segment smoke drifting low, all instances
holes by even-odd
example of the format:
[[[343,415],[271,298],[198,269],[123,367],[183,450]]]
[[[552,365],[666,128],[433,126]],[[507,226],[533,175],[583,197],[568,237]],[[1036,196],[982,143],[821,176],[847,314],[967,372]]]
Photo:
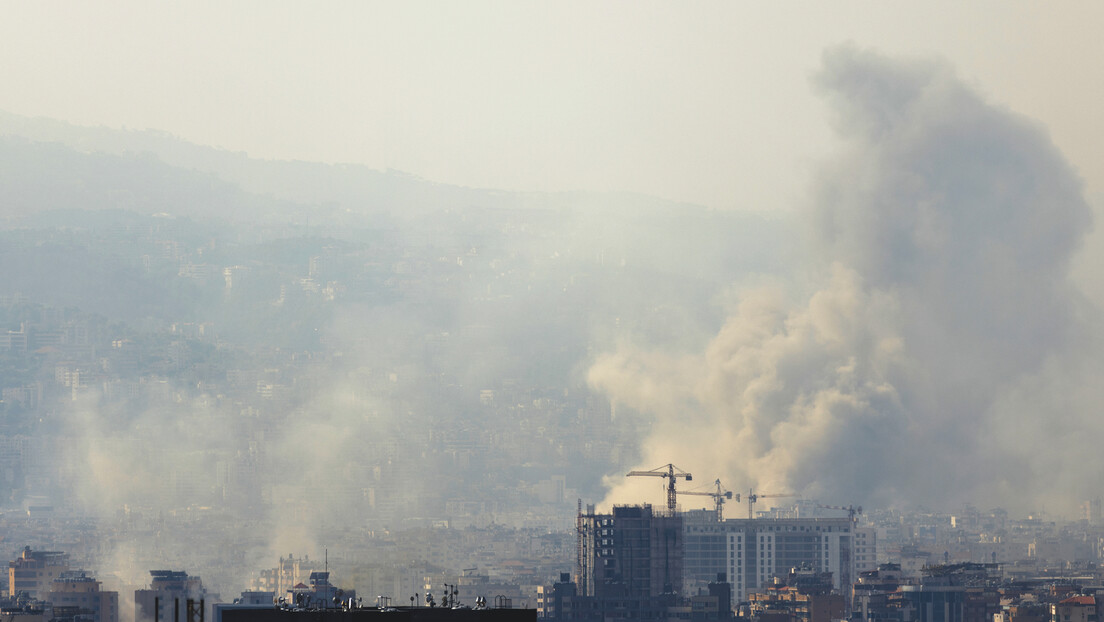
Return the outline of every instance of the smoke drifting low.
[[[669,353],[631,342],[597,359],[589,371],[589,382],[617,403],[655,416],[641,466],[672,462],[709,482],[718,475],[731,489],[802,493],[830,502],[928,504],[943,507],[968,500],[1030,510],[1048,502],[1059,512],[1098,492],[1090,481],[1101,460],[1090,442],[1102,429],[1082,383],[1098,365],[1091,356],[1093,336],[1079,314],[1083,303],[1067,276],[1070,262],[1092,218],[1076,176],[1039,126],[987,102],[942,63],[893,59],[847,46],[827,52],[815,83],[831,107],[843,149],[814,182],[807,215],[820,287],[800,304],[788,303],[785,284],[743,292],[737,307],[702,353]],[[616,474],[607,502],[659,501],[657,491]]]

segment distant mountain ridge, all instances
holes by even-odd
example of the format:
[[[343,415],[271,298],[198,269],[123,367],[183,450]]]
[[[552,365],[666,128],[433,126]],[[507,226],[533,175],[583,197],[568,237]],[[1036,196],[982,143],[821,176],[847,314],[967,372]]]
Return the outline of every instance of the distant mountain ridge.
[[[630,193],[540,192],[520,192],[442,184],[399,171],[381,171],[357,164],[328,164],[316,162],[256,159],[245,153],[194,144],[164,132],[80,126],[52,119],[27,117],[0,111],[0,137],[19,137],[35,142],[60,144],[82,153],[134,157],[141,154],[151,154],[168,166],[209,174],[239,187],[246,192],[305,205],[331,205],[361,213],[389,213],[393,218],[418,217],[437,210],[474,206],[488,208],[537,209],[560,208],[604,209],[661,210],[673,207],[706,211],[703,207]]]
[[[58,143],[82,153],[133,157],[145,153],[152,154],[169,166],[210,174],[238,186],[247,192],[308,205],[331,202],[350,209],[385,210],[397,205],[436,207],[454,203],[458,192],[470,200],[485,203],[502,193],[469,189],[432,183],[413,176],[395,172],[381,172],[359,165],[332,165],[310,162],[251,159],[247,154],[194,144],[165,133],[147,130],[142,131],[80,126],[45,118],[30,118],[0,111],[0,136],[18,136],[34,142]]]
[[[317,236],[364,241],[384,232],[390,241],[416,245],[468,245],[485,235],[510,237],[511,227],[535,232],[551,253],[571,253],[725,284],[748,273],[777,273],[800,249],[794,223],[787,215],[718,210],[630,193],[500,191],[435,183],[404,173],[375,171],[366,166],[252,159],[245,154],[192,144],[164,133],[77,126],[64,122],[0,112],[0,193],[0,221],[49,211],[81,209],[124,210],[147,216],[162,213],[216,226],[220,223],[243,226],[240,239],[268,240],[286,237]]]

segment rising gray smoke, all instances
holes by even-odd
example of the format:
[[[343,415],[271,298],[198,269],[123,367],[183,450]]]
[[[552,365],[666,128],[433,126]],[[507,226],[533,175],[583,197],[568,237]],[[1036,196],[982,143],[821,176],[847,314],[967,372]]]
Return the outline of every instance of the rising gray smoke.
[[[823,285],[800,305],[786,302],[786,285],[743,292],[739,304],[703,353],[670,353],[631,343],[598,358],[588,373],[591,384],[619,404],[655,416],[642,467],[672,462],[709,482],[716,475],[732,488],[805,494],[840,503],[923,503],[946,507],[965,499],[1025,509],[1048,503],[1063,511],[1094,491],[1088,474],[1099,462],[1090,440],[1102,431],[1080,383],[1097,364],[1086,353],[1090,337],[1078,314],[1080,299],[1067,277],[1070,261],[1092,219],[1077,178],[1038,125],[989,103],[941,63],[898,60],[848,47],[828,51],[814,83],[830,104],[843,149],[814,181],[808,213],[813,253],[823,272]],[[617,475],[607,502],[659,502],[658,493]]]

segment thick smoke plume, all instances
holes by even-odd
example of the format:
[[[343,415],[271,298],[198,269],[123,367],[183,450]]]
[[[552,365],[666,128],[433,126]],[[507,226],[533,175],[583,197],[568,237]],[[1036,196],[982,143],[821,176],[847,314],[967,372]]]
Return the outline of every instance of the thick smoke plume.
[[[917,503],[945,507],[968,501],[1064,511],[1088,496],[1098,496],[1089,476],[1100,463],[1091,441],[1102,428],[1079,380],[1090,376],[1092,339],[1079,314],[1082,302],[1067,276],[1069,264],[1092,218],[1077,178],[1039,126],[986,101],[943,64],[893,59],[848,47],[827,52],[815,83],[831,106],[843,149],[815,181],[807,216],[820,286],[799,305],[786,301],[786,285],[743,292],[739,304],[702,353],[670,353],[630,342],[594,361],[588,381],[618,404],[654,416],[641,467],[673,462],[706,482],[718,476],[734,490],[804,494],[832,503]],[[659,502],[662,496],[646,482],[616,474],[608,502]]]

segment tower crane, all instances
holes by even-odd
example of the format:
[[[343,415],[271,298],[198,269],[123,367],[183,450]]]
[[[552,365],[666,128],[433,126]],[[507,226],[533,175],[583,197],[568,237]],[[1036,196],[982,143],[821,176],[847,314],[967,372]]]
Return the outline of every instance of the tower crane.
[[[832,509],[846,511],[848,512],[850,520],[853,523],[857,522],[856,515],[861,515],[863,511],[861,506],[856,507],[852,505],[846,506],[840,506],[822,505],[818,504],[817,507],[825,509]]]
[[[667,488],[667,506],[669,510],[673,512],[676,507],[676,487],[675,482],[677,478],[683,478],[687,481],[692,481],[692,475],[680,469],[669,463],[669,464],[646,471],[635,470],[628,473],[627,476],[645,476],[662,477],[668,479]]]
[[[716,492],[698,491],[678,491],[678,494],[685,495],[696,495],[709,496],[714,498],[716,515],[718,521],[722,520],[723,506],[726,499],[734,499],[738,503],[742,497],[737,493],[734,498],[732,491],[724,490],[719,479],[715,480]]]
[[[748,504],[749,511],[748,518],[753,520],[753,506],[756,501],[761,498],[769,498],[790,497],[795,496],[791,493],[767,494],[758,494],[749,489],[749,493],[746,497]]]

